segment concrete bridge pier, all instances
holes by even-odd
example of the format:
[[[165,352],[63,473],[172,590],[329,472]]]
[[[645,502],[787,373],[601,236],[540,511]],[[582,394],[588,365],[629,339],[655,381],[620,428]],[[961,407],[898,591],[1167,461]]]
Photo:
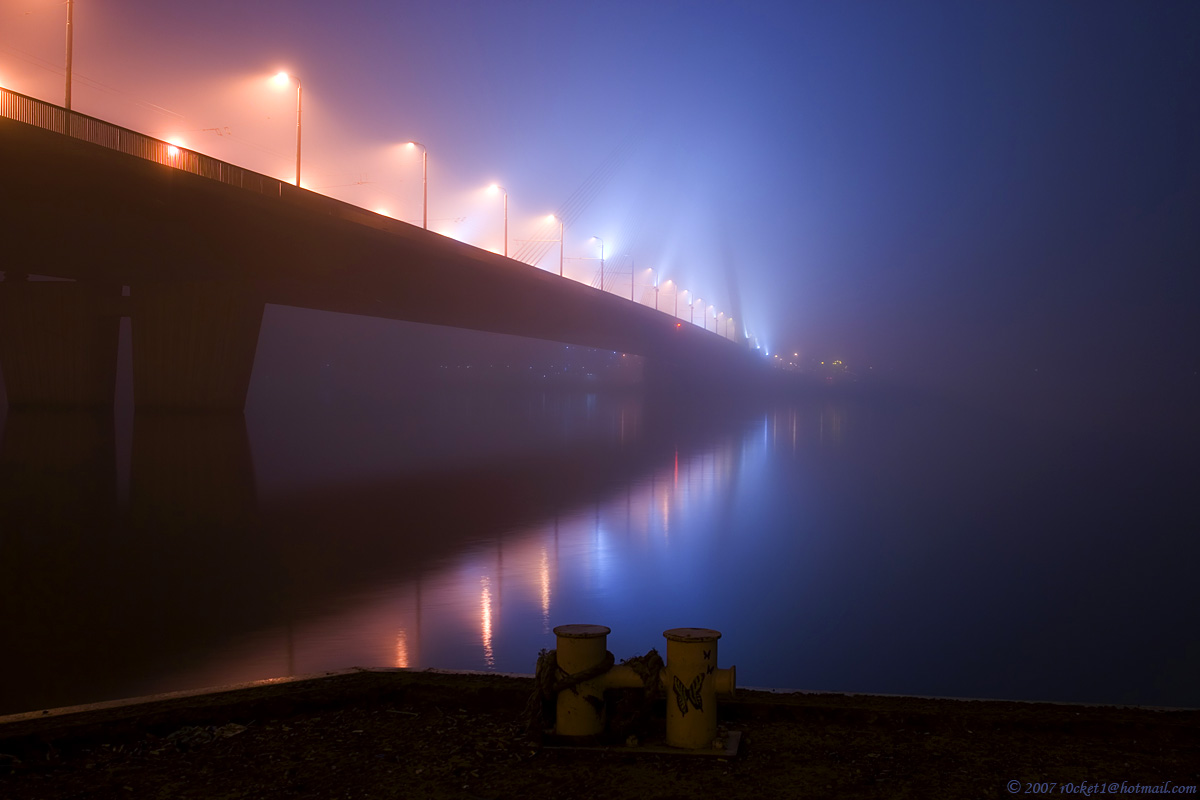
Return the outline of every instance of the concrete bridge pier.
[[[111,408],[114,400],[120,320],[121,286],[116,284],[78,281],[29,281],[28,276],[9,270],[0,284],[0,363],[10,408]]]
[[[252,285],[231,281],[198,282],[144,282],[131,285],[134,399],[137,410],[157,410],[241,412],[245,405],[265,303]]]

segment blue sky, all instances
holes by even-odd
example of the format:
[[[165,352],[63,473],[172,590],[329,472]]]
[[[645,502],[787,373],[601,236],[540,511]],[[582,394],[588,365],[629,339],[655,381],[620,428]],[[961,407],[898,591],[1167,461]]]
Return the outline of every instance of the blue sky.
[[[510,248],[548,235],[536,220],[559,209],[601,169],[608,180],[572,218],[564,236],[569,269],[588,279],[597,251],[592,235],[604,238],[610,285],[651,284],[651,269],[738,320],[765,346],[978,390],[1055,374],[1054,391],[1075,391],[1136,365],[1142,376],[1195,387],[1200,190],[1200,5],[1190,2],[755,3],[681,2],[214,2],[197,4],[76,0],[74,108],[286,179],[292,175],[295,95],[272,89],[266,78],[284,68],[304,81],[304,182],[322,192],[408,220],[420,221],[420,159],[396,145],[414,138],[429,146],[430,226],[483,247],[501,248],[501,203],[480,190],[495,181],[510,191]],[[1,0],[0,84],[61,103],[64,5],[56,0]],[[543,269],[557,269],[557,248],[544,248]]]

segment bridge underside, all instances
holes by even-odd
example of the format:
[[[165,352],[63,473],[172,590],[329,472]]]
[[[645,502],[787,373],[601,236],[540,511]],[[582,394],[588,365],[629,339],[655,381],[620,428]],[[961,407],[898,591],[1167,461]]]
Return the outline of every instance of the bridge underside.
[[[123,298],[120,285],[85,281],[28,281],[10,271],[0,283],[0,363],[11,408],[94,407],[112,406],[115,391],[120,317],[133,317],[134,394],[138,408],[231,411],[243,409],[252,371],[264,304],[253,289],[226,282],[182,282],[141,284]]]
[[[130,316],[133,341],[135,404],[142,409],[240,410],[245,402],[265,303],[412,321],[551,340],[645,356],[657,383],[692,383],[751,361],[745,347],[646,307],[398,221],[283,184],[275,196],[245,189],[0,117],[0,228],[5,242],[0,285],[0,362],[11,407],[101,406],[113,403],[120,317]],[[57,277],[56,281],[26,281],[27,274]]]

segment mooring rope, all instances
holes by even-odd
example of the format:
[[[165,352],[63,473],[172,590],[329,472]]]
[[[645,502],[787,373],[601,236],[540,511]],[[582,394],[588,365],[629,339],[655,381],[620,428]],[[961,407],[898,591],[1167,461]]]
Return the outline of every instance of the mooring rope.
[[[660,688],[660,675],[665,666],[664,662],[656,649],[652,649],[644,655],[632,657],[622,661],[622,665],[631,667],[642,679],[649,695],[656,695]]]
[[[592,667],[573,674],[567,673],[558,666],[556,650],[543,650],[539,654],[535,671],[535,688],[527,703],[526,716],[529,733],[535,740],[540,741],[544,731],[554,725],[556,699],[559,692],[573,688],[583,682],[598,677],[608,671],[616,661],[611,652],[606,651],[604,660]]]
[[[576,673],[567,673],[558,665],[556,650],[541,650],[539,654],[535,671],[535,688],[526,705],[525,715],[530,736],[539,742],[546,730],[554,727],[557,695],[562,691],[575,689],[579,684],[598,677],[609,671],[615,662],[612,652],[606,651],[604,660],[594,666]],[[641,677],[646,688],[645,697],[646,705],[657,695],[659,687],[659,676],[665,664],[655,649],[643,655],[623,660],[621,664],[629,666]]]

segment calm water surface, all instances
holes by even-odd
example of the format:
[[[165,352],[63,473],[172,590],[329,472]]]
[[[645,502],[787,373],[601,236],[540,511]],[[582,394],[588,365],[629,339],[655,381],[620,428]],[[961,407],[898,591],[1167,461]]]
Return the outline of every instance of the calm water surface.
[[[709,414],[647,402],[633,393],[445,390],[373,406],[334,397],[299,398],[284,410],[250,404],[245,421],[7,414],[3,435],[0,591],[5,658],[0,666],[0,713],[356,666],[433,667],[528,672],[558,624],[586,622],[610,625],[609,649],[620,658],[663,647],[663,629],[696,625],[721,630],[720,661],[736,665],[742,685],[832,691],[1200,706],[1200,604],[1194,576],[1198,560],[1195,461],[1184,446],[1145,446],[1099,435],[1080,436],[929,402],[812,400]]]

